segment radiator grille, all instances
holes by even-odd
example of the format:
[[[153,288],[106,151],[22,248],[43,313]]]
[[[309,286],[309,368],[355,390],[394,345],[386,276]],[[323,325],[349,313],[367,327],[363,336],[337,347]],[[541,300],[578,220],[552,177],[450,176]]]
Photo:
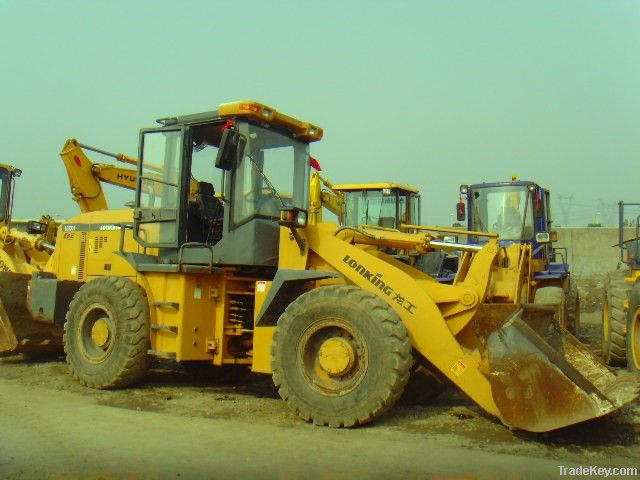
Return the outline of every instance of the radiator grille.
[[[87,232],[82,232],[80,238],[80,250],[79,255],[78,276],[78,280],[85,281],[85,268],[86,260],[87,238]]]

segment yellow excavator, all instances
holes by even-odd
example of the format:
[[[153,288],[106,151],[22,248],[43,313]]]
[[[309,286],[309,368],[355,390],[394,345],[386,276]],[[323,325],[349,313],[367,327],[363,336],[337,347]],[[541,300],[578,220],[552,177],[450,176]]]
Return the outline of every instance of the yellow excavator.
[[[482,245],[451,244],[433,239],[427,232],[408,233],[386,228],[340,226],[322,219],[322,189],[310,187],[310,143],[322,139],[322,129],[257,102],[242,101],[220,105],[216,111],[160,119],[158,126],[142,130],[134,209],[93,211],[68,219],[59,228],[55,251],[43,273],[15,280],[29,285],[28,310],[39,313],[32,320],[63,326],[66,358],[73,375],[84,385],[95,388],[121,388],[142,380],[153,357],[249,368],[254,372],[271,375],[281,397],[301,418],[323,426],[348,427],[370,422],[392,407],[406,385],[414,360],[431,364],[489,413],[511,427],[537,432],[552,430],[607,414],[638,397],[636,377],[610,371],[556,321],[557,306],[492,302],[491,292],[507,267],[495,236],[483,232],[490,240]],[[423,253],[439,247],[466,250],[453,286],[440,284],[422,272],[382,252],[383,247]],[[197,161],[222,174],[220,198],[209,194],[212,188],[191,199],[190,184]]]

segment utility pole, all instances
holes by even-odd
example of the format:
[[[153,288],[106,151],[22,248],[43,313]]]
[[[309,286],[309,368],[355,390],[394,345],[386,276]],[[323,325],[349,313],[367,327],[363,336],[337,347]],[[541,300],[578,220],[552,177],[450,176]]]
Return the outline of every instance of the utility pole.
[[[562,226],[566,227],[570,226],[570,216],[574,197],[572,196],[574,195],[568,196],[557,195],[559,200],[560,208],[562,212]]]

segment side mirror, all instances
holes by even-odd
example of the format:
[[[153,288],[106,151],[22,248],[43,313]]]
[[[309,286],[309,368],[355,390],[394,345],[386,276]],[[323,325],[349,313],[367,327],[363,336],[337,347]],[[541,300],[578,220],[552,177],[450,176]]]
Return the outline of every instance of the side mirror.
[[[556,231],[553,231],[549,232],[540,232],[536,233],[535,239],[537,243],[542,244],[556,242],[558,238],[557,233]]]
[[[235,166],[237,159],[242,157],[246,142],[246,138],[238,132],[235,127],[228,127],[223,133],[217,155],[215,166],[218,168],[225,170],[230,170]]]
[[[458,222],[464,221],[466,218],[466,213],[465,204],[462,200],[456,204],[456,217]]]

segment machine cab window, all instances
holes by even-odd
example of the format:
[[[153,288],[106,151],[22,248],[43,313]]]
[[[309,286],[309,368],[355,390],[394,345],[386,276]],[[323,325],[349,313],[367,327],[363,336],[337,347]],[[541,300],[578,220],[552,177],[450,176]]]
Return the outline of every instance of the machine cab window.
[[[526,185],[477,188],[473,193],[473,221],[472,230],[486,232],[497,232],[501,240],[523,240],[533,235],[533,215],[531,206],[529,202],[529,191]]]
[[[419,195],[407,189],[390,186],[377,186],[373,184],[363,184],[359,186],[354,185],[345,186],[337,185],[336,189],[344,192],[345,198],[345,225],[355,227],[366,224],[386,228],[399,229],[402,224],[413,224],[419,222],[420,208]]]
[[[308,195],[308,168],[304,168],[308,163],[308,144],[296,141],[282,133],[249,123],[239,125],[240,133],[245,135],[246,143],[242,157],[233,173],[232,214],[233,227],[239,226],[253,218],[277,219],[281,208],[295,206],[305,209]]]
[[[6,222],[9,220],[10,200],[10,194],[12,178],[11,172],[4,167],[0,167],[0,222]]]

